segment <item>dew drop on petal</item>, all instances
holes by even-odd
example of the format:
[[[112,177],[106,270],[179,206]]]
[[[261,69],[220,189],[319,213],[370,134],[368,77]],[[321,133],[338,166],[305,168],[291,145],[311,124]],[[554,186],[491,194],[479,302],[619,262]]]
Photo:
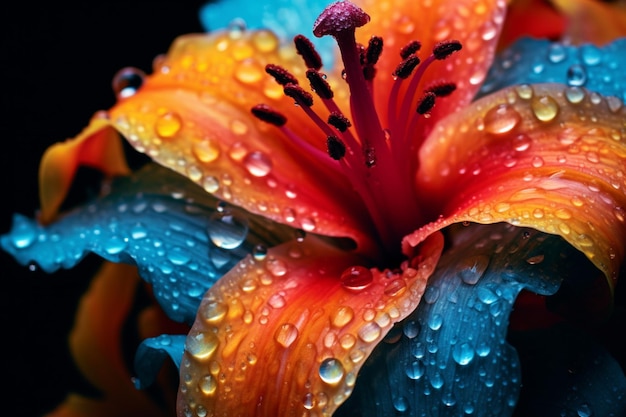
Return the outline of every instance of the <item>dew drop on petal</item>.
[[[585,97],[585,91],[581,88],[577,86],[572,86],[565,89],[565,96],[568,101],[573,104],[577,104],[581,102],[582,102]]]
[[[344,374],[344,368],[340,361],[334,358],[328,358],[323,360],[319,367],[319,375],[322,380],[326,383],[330,385],[335,385],[339,383],[343,378]]]
[[[543,96],[535,97],[531,102],[531,106],[533,113],[537,119],[543,122],[549,122],[555,119],[559,111],[559,106],[555,99],[549,96],[545,95]]]
[[[522,84],[516,87],[515,88],[515,89],[519,97],[525,100],[531,99],[533,97],[534,91],[531,85],[527,84]]]
[[[220,153],[219,143],[207,139],[196,143],[192,147],[192,151],[197,160],[203,163],[210,163],[214,161],[219,157]]]
[[[520,114],[511,106],[507,104],[501,104],[489,110],[485,115],[484,119],[485,129],[488,133],[497,134],[502,134],[510,132],[521,120]]]
[[[118,100],[129,97],[135,94],[144,83],[145,73],[137,68],[127,67],[118,71],[113,78],[112,83],[113,90]]]
[[[233,211],[227,210],[221,212],[218,210],[210,216],[209,221],[208,233],[211,240],[217,247],[224,249],[233,249],[239,247],[246,239],[248,232],[248,222],[245,217],[236,215]]]
[[[200,306],[199,315],[204,321],[210,324],[219,324],[224,318],[228,312],[228,305],[216,301],[212,301]]]
[[[408,364],[405,370],[406,375],[411,379],[416,380],[420,378],[424,375],[426,366],[424,364],[421,360],[416,359]]]
[[[553,63],[558,63],[562,61],[566,58],[566,50],[564,46],[558,43],[553,43],[555,44],[551,44],[548,50],[548,59]]]
[[[454,361],[460,365],[466,365],[470,363],[474,357],[474,349],[467,343],[463,343],[461,344],[457,344],[454,348],[452,354]]]
[[[270,158],[265,153],[258,151],[248,153],[243,160],[244,165],[250,174],[256,177],[263,177],[269,174],[272,169],[272,162]]]
[[[181,129],[183,123],[181,117],[177,113],[171,112],[167,112],[157,117],[156,121],[154,126],[156,134],[160,137],[166,139],[174,137]]]
[[[352,308],[348,306],[340,306],[333,312],[330,318],[332,325],[338,328],[344,327],[346,325],[351,322],[354,316],[354,312]]]
[[[206,360],[210,358],[216,350],[219,345],[219,340],[214,332],[192,332],[187,337],[185,344],[186,351],[195,358],[199,360]]]
[[[358,291],[362,290],[372,283],[373,279],[373,275],[369,269],[362,266],[353,266],[344,270],[341,275],[340,280],[342,285],[346,288],[353,291]]]
[[[299,334],[298,330],[293,324],[289,323],[285,323],[280,326],[277,330],[274,337],[275,341],[280,345],[285,348],[289,348],[297,338]]]
[[[582,86],[586,83],[587,79],[587,75],[586,71],[584,67],[578,64],[573,64],[575,65],[570,66],[566,74],[567,80],[568,85],[573,86]]]
[[[217,388],[217,382],[215,378],[211,375],[205,375],[205,376],[201,378],[198,384],[200,389],[203,394],[208,395],[213,395],[215,392]]]

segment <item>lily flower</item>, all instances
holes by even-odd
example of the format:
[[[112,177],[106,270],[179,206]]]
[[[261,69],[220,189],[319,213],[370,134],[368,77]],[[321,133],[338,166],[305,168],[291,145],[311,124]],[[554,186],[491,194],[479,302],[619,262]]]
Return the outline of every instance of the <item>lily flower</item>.
[[[109,261],[134,265],[152,289],[152,295],[170,319],[188,326],[186,334],[156,336],[164,321],[156,312],[141,319],[142,342],[135,358],[134,385],[143,389],[159,378],[158,367],[168,355],[180,369],[175,411],[180,416],[247,415],[512,415],[520,397],[521,374],[519,357],[506,340],[512,306],[522,289],[549,296],[563,286],[579,291],[594,288],[602,308],[608,308],[626,255],[626,93],[624,77],[616,70],[624,39],[601,48],[558,45],[565,58],[551,60],[556,69],[507,71],[513,59],[531,59],[525,48],[554,52],[554,45],[528,40],[513,47],[522,51],[493,64],[506,11],[505,0],[378,2],[365,0],[357,4],[345,1],[328,4],[312,25],[313,36],[333,38],[340,53],[329,68],[305,33],[284,44],[269,30],[249,30],[236,25],[226,30],[177,38],[167,55],[156,60],[153,75],[125,68],[113,79],[118,101],[112,109],[98,113],[76,138],[50,147],[41,162],[41,210],[36,221],[16,214],[13,229],[1,239],[2,247],[24,265],[33,262],[46,271],[72,267],[91,251]],[[98,200],[66,213],[58,214],[80,165],[95,167],[116,180],[107,184]],[[609,354],[595,358],[604,365],[610,393],[626,389],[626,377]],[[617,394],[591,401],[569,402],[579,410],[625,409],[626,396]],[[126,163],[120,136],[154,161],[132,174]],[[108,320],[96,313],[104,303],[118,313],[110,293],[83,305],[89,321],[83,329]],[[134,400],[111,382],[122,374],[105,373],[93,378],[120,402]],[[585,82],[571,83],[565,78],[574,64],[585,70]],[[597,68],[602,58],[608,61],[609,74]],[[118,319],[106,330],[116,334],[121,325]],[[127,291],[119,295],[125,307],[131,302]],[[90,405],[74,398],[75,409]],[[115,275],[106,269],[101,284]]]

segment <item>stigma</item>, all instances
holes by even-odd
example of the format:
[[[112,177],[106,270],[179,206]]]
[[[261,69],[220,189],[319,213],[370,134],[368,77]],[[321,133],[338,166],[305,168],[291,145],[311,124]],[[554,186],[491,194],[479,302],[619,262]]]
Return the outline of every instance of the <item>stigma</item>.
[[[419,40],[413,40],[401,48],[397,57],[384,56],[384,38],[374,35],[365,46],[356,41],[356,29],[370,22],[370,16],[357,6],[347,1],[339,1],[328,6],[314,22],[313,33],[317,37],[332,36],[338,45],[343,65],[342,77],[349,89],[349,109],[343,109],[334,101],[334,93],[322,70],[323,63],[312,42],[303,35],[297,35],[294,40],[296,50],[303,60],[309,85],[308,89],[301,85],[296,77],[280,66],[269,64],[265,70],[283,89],[285,95],[291,98],[318,128],[319,138],[300,138],[289,129],[287,119],[280,111],[261,103],[251,109],[255,117],[278,128],[294,142],[319,160],[322,165],[334,170],[348,180],[367,208],[385,256],[400,253],[400,240],[426,222],[414,184],[418,145],[425,138],[415,138],[421,120],[429,118],[438,101],[455,92],[456,84],[442,80],[424,87],[421,82],[425,73],[433,62],[444,60],[462,49],[461,43],[454,40],[442,41],[435,45],[426,58],[422,59],[418,56],[422,46]],[[376,65],[380,59],[398,60],[392,75],[394,82],[388,93],[386,108],[373,98],[377,74]],[[314,100],[320,100],[328,111],[329,116],[324,118],[313,109]]]

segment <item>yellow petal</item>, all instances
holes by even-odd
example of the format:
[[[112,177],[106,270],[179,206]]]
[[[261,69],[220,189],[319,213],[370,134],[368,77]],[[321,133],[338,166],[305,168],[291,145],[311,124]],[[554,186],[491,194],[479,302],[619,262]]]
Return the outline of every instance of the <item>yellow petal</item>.
[[[182,361],[178,408],[179,415],[279,416],[310,415],[330,416],[352,391],[359,369],[371,352],[396,322],[407,316],[417,305],[425,288],[426,280],[435,267],[443,247],[442,235],[436,232],[420,249],[420,256],[397,271],[381,271],[366,268],[358,258],[346,254],[310,236],[302,242],[292,242],[271,250],[264,260],[245,259],[207,292],[199,309],[197,318],[186,340],[186,350]]]
[[[77,169],[80,165],[84,165],[99,169],[109,176],[125,175],[129,173],[119,135],[110,125],[103,113],[98,113],[92,119],[89,124],[79,135],[72,139],[52,145],[43,155],[39,171],[41,208],[40,221],[45,224],[51,222],[55,217],[68,192]]]
[[[441,214],[440,219],[405,239],[405,245],[414,245],[434,230],[454,222],[471,221],[482,223],[508,222],[520,226],[532,227],[547,233],[558,234],[586,255],[606,276],[611,284],[615,283],[621,265],[626,257],[626,109],[617,98],[605,98],[576,87],[567,87],[557,84],[525,85],[506,89],[477,101],[465,110],[441,122],[420,151],[421,168],[416,178],[424,199],[434,209],[431,218]]]

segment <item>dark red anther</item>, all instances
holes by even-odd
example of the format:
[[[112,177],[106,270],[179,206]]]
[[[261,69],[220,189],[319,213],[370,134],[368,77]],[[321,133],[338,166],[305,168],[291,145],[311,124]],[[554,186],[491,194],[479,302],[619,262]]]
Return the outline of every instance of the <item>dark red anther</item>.
[[[351,125],[350,121],[343,114],[336,112],[332,112],[329,116],[328,120],[328,124],[334,127],[341,132],[345,132]]]
[[[408,78],[411,74],[415,68],[420,62],[420,60],[416,55],[411,55],[401,62],[396,68],[393,73],[393,75],[399,78],[404,79]]]
[[[443,60],[449,57],[453,53],[458,51],[462,49],[462,45],[459,41],[455,40],[448,40],[437,43],[433,49],[433,54],[435,58],[439,60]]]
[[[374,79],[376,74],[376,68],[372,65],[366,64],[363,68],[363,73],[365,80],[370,81]]]
[[[346,151],[346,146],[338,137],[334,136],[327,136],[327,149],[328,153],[333,160],[338,160],[342,159],[345,155]]]
[[[287,118],[281,113],[273,109],[269,106],[265,104],[259,104],[251,108],[252,114],[256,117],[262,121],[279,127],[285,125]]]
[[[322,66],[322,61],[320,56],[316,50],[313,44],[309,39],[302,35],[296,35],[294,38],[294,42],[296,49],[297,53],[302,56],[303,59],[307,68],[312,68],[318,71]]]
[[[306,71],[306,76],[310,83],[312,89],[320,98],[325,99],[332,99],[334,95],[333,91],[328,83],[316,69],[310,69]]]
[[[429,85],[425,90],[425,91],[434,93],[438,97],[444,97],[448,96],[455,91],[457,87],[455,83],[451,82],[437,82]]]
[[[267,73],[275,79],[277,83],[284,86],[288,84],[298,84],[297,78],[284,68],[280,66],[272,64],[267,64],[265,68],[266,73]]]
[[[369,41],[368,46],[366,50],[366,63],[371,65],[375,65],[378,61],[382,52],[383,48],[383,39],[377,36],[373,36]]]
[[[323,12],[319,16],[316,20],[313,27],[313,32],[316,37],[321,37],[327,35],[335,36],[339,35],[343,32],[349,31],[353,31],[358,27],[365,26],[370,20],[370,16],[357,6],[348,1],[338,1],[327,6]]]
[[[287,84],[284,88],[284,94],[296,100],[297,103],[304,106],[311,107],[313,104],[313,96],[302,88],[301,86],[294,84]]]
[[[423,115],[429,112],[434,107],[435,103],[436,95],[432,92],[426,92],[423,97],[419,100],[418,105],[416,110],[418,114]]]
[[[406,45],[400,50],[400,55],[402,59],[406,59],[411,55],[415,54],[417,52],[421,49],[421,44],[419,41],[415,40],[410,42]]]

